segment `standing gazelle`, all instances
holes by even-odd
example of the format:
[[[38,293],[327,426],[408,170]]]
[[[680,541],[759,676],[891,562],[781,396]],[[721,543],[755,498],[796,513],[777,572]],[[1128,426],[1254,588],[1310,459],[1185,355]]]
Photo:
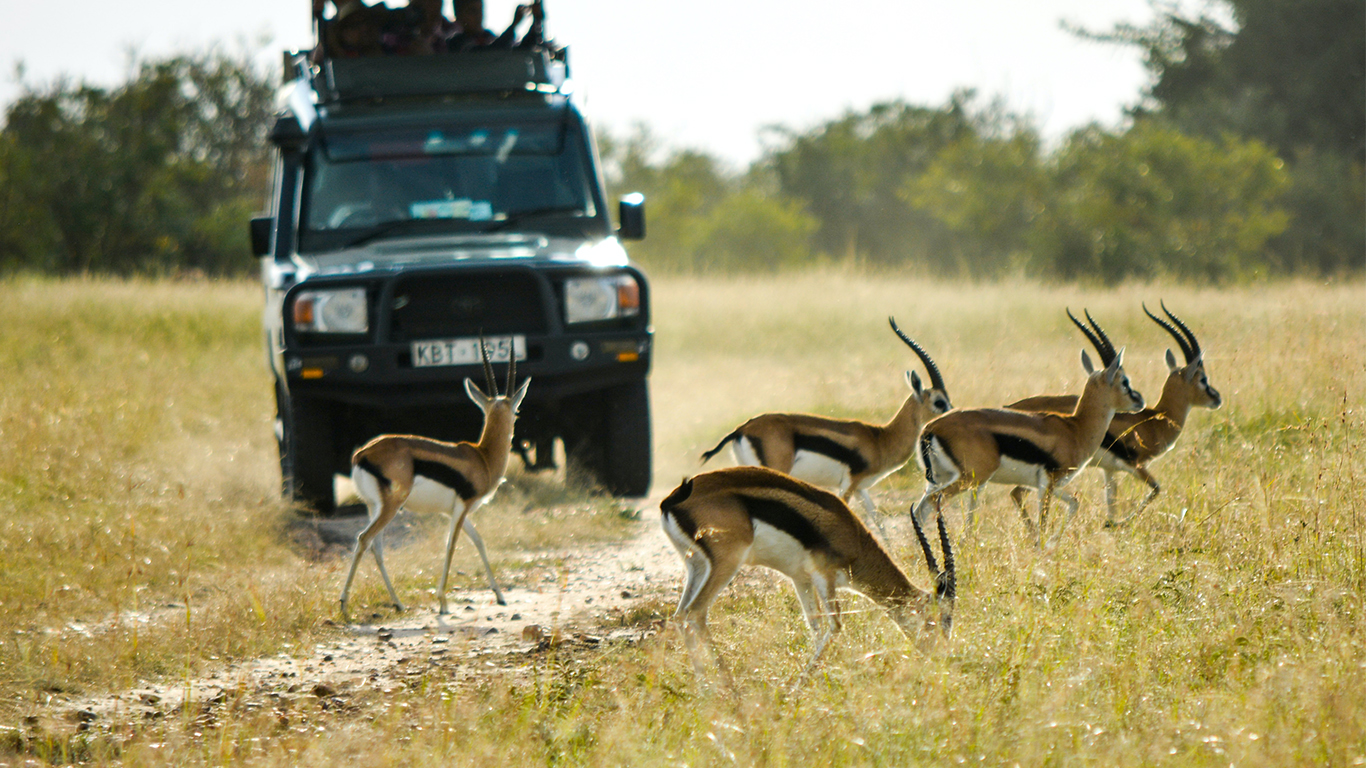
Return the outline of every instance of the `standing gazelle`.
[[[930,377],[931,388],[924,389],[917,373],[907,371],[906,380],[910,393],[890,422],[880,425],[857,420],[828,418],[809,414],[767,413],[749,419],[701,456],[704,463],[733,441],[734,456],[738,464],[769,467],[822,487],[838,489],[846,504],[856,492],[870,520],[883,532],[883,524],[868,489],[904,465],[914,454],[917,436],[926,421],[952,408],[940,371],[925,350],[901,331],[893,318],[889,317],[890,327],[921,359]]]
[[[1071,413],[1033,413],[1004,409],[969,409],[953,411],[928,423],[921,434],[920,448],[928,486],[912,512],[923,525],[928,503],[933,500],[937,514],[943,501],[988,482],[1021,486],[1011,493],[1028,530],[1041,547],[1048,507],[1055,494],[1067,504],[1067,515],[1049,542],[1052,547],[1076,512],[1078,500],[1061,489],[1093,458],[1115,413],[1143,409],[1144,398],[1132,388],[1122,366],[1123,350],[1116,351],[1100,326],[1086,313],[1090,329],[1068,311],[1068,316],[1094,346],[1106,367],[1097,371],[1084,350],[1080,359],[1089,378]],[[1027,487],[1040,492],[1039,528],[1036,532],[1020,494]]]
[[[843,587],[859,592],[883,606],[908,638],[937,625],[949,635],[956,587],[953,554],[941,519],[939,531],[945,570],[940,571],[918,522],[915,529],[935,581],[932,593],[915,587],[865,525],[839,497],[812,485],[764,467],[740,466],[708,472],[686,480],[661,502],[663,529],[684,560],[686,579],[675,616],[698,674],[704,673],[698,647],[699,638],[710,649],[718,666],[724,668],[712,645],[706,619],[711,605],[744,564],[773,568],[791,579],[816,644],[802,677],[816,664],[830,640],[841,628],[841,608],[835,591]],[[922,617],[918,627],[912,614]]]
[[[1169,372],[1156,406],[1131,413],[1115,413],[1094,461],[1104,472],[1107,509],[1106,527],[1122,526],[1141,513],[1159,493],[1160,485],[1146,466],[1168,452],[1180,436],[1192,407],[1218,409],[1222,403],[1221,395],[1209,383],[1204,366],[1203,353],[1193,332],[1162,303],[1162,309],[1172,323],[1157,317],[1143,305],[1144,312],[1175,339],[1184,356],[1185,366],[1179,365],[1170,349],[1166,351],[1165,359]],[[1150,489],[1133,512],[1122,518],[1117,518],[1117,487],[1120,472],[1128,473],[1144,481]],[[1008,405],[1011,409],[1042,412],[1069,411],[1075,407],[1076,395],[1044,395],[1027,398]]]
[[[346,614],[349,591],[361,557],[368,548],[373,553],[385,585],[396,608],[404,610],[385,569],[382,546],[382,532],[399,510],[450,512],[451,518],[443,568],[438,588],[441,615],[447,613],[446,585],[458,532],[465,526],[477,548],[500,604],[506,604],[494,580],[483,546],[472,526],[467,525],[467,517],[491,498],[505,477],[517,411],[531,380],[526,379],[514,393],[515,351],[509,361],[506,392],[499,395],[483,338],[479,339],[487,383],[493,396],[486,395],[468,378],[463,382],[467,393],[484,414],[484,423],[478,443],[452,443],[411,435],[384,435],[375,438],[352,454],[352,480],[367,505],[370,524],[359,533],[340,600],[341,614]]]

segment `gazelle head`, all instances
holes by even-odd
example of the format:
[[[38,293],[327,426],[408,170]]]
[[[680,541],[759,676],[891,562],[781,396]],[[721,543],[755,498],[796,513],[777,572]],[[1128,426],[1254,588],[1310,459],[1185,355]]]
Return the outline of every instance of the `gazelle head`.
[[[1143,396],[1132,388],[1129,378],[1122,367],[1123,349],[1117,351],[1099,324],[1085,311],[1089,327],[1081,322],[1067,309],[1068,316],[1094,346],[1105,367],[1099,371],[1095,369],[1087,353],[1083,350],[1081,357],[1082,365],[1088,376],[1087,389],[1100,388],[1116,412],[1132,412],[1141,410],[1146,406]]]
[[[910,371],[906,372],[906,380],[917,401],[929,412],[927,418],[943,414],[952,408],[943,379],[935,363],[921,346],[902,332],[897,325],[893,317],[889,317],[889,324],[898,337],[913,350],[925,366],[930,378],[930,388],[924,389],[917,373]]]
[[[946,639],[951,636],[953,615],[956,598],[956,576],[954,556],[942,515],[937,515],[938,533],[945,566],[940,570],[931,546],[918,519],[912,514],[912,522],[917,538],[926,559],[926,565],[934,582],[933,594],[916,594],[908,599],[888,605],[889,615],[908,638],[919,638],[927,642],[934,639],[936,627]]]
[[[519,407],[526,394],[531,379],[527,378],[514,392],[516,355],[514,349],[509,356],[509,364],[505,391],[500,394],[489,357],[485,341],[481,334],[480,341],[480,350],[488,389],[491,395],[485,393],[469,378],[464,379],[464,386],[469,397],[485,415],[486,422],[495,417],[502,417],[507,419],[509,423],[515,418]]]
[[[1222,405],[1221,394],[1209,384],[1203,361],[1203,353],[1195,336],[1183,322],[1166,308],[1163,301],[1160,306],[1172,323],[1157,317],[1142,305],[1147,316],[1173,336],[1184,355],[1186,365],[1179,365],[1171,349],[1166,350],[1166,362],[1169,369],[1169,377],[1173,378],[1177,377],[1186,384],[1190,391],[1192,405],[1216,409]]]

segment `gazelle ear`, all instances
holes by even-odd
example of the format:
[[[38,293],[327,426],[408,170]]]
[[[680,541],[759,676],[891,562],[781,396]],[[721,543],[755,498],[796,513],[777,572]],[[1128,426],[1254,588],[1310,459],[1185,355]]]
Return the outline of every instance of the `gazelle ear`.
[[[467,377],[464,381],[465,389],[469,397],[481,410],[486,412],[492,399],[483,393],[474,382],[473,380]]]
[[[906,374],[906,380],[908,385],[916,395],[920,395],[922,392],[922,384],[917,373],[908,371]]]
[[[1169,373],[1173,373],[1180,367],[1178,364],[1173,352],[1170,349],[1166,350],[1165,360],[1169,370]]]
[[[523,399],[527,393],[531,378],[527,377],[511,397],[512,412],[516,413]]]
[[[1081,362],[1084,369],[1088,376],[1095,372],[1094,366],[1086,351],[1084,349],[1081,354]]]
[[[1105,370],[1107,384],[1113,384],[1117,377],[1122,367],[1122,360],[1124,352],[1123,347],[1116,353],[1114,358]]]
[[[1203,351],[1196,354],[1195,359],[1188,364],[1185,372],[1184,377],[1187,382],[1193,381],[1197,374],[1202,369]]]

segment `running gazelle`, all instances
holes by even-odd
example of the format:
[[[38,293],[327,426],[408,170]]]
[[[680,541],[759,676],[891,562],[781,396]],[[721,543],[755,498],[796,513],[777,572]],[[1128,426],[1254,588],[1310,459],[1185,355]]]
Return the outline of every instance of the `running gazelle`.
[[[713,646],[707,624],[708,609],[745,564],[774,568],[791,579],[815,642],[813,653],[801,677],[813,667],[841,626],[841,606],[835,590],[845,588],[860,592],[885,608],[899,628],[910,638],[936,626],[947,636],[950,632],[956,587],[953,553],[941,518],[939,532],[944,564],[941,572],[919,523],[914,527],[935,583],[930,592],[916,588],[845,501],[823,489],[766,467],[738,466],[709,472],[687,479],[661,502],[662,527],[684,561],[686,576],[675,618],[698,674],[706,674],[697,644],[704,643],[723,672],[725,667]]]
[[[451,519],[438,593],[441,614],[447,614],[446,586],[457,536],[463,526],[475,544],[500,604],[506,604],[493,576],[483,545],[468,517],[492,497],[504,478],[510,452],[517,410],[526,394],[530,377],[513,392],[515,380],[515,351],[510,358],[505,393],[499,393],[483,338],[479,339],[487,385],[492,395],[485,395],[469,377],[463,381],[467,394],[485,415],[479,442],[452,443],[411,435],[384,435],[375,438],[352,454],[352,478],[358,492],[366,502],[371,522],[359,533],[340,598],[341,614],[346,614],[349,591],[361,557],[368,548],[373,553],[385,585],[396,608],[404,610],[385,569],[381,533],[402,507],[414,512],[449,512]]]
[[[1204,366],[1203,353],[1194,333],[1163,304],[1160,306],[1172,323],[1155,316],[1143,305],[1144,313],[1173,337],[1183,353],[1185,364],[1180,366],[1171,350],[1166,351],[1165,359],[1169,372],[1159,400],[1155,406],[1131,413],[1115,413],[1093,462],[1104,471],[1107,508],[1106,528],[1123,525],[1141,513],[1159,493],[1160,485],[1146,467],[1170,450],[1180,436],[1192,407],[1219,409],[1223,398],[1209,383]],[[1149,490],[1133,512],[1118,519],[1117,486],[1121,471],[1132,475],[1147,483]],[[1005,406],[1012,409],[1041,412],[1069,411],[1075,407],[1076,395],[1041,395],[1020,400]]]
[[[731,443],[738,464],[768,467],[822,487],[837,488],[846,504],[856,492],[868,517],[885,536],[882,521],[868,489],[904,465],[914,454],[917,436],[926,421],[952,408],[941,373],[926,351],[901,331],[892,317],[888,319],[893,332],[923,361],[930,378],[930,388],[923,388],[918,373],[906,371],[906,382],[911,392],[891,420],[882,425],[849,419],[838,419],[799,413],[768,413],[750,418],[701,456],[704,463]]]
[[[1086,313],[1090,328],[1076,319],[1068,309],[1068,316],[1095,348],[1105,367],[1097,371],[1084,350],[1080,360],[1089,378],[1071,413],[1034,413],[1005,409],[961,409],[930,421],[922,431],[919,444],[927,482],[925,492],[912,510],[922,526],[932,501],[937,514],[944,501],[989,482],[1020,486],[1011,493],[1027,528],[1040,547],[1049,505],[1055,494],[1067,504],[1067,514],[1049,543],[1053,545],[1076,512],[1079,502],[1063,489],[1095,455],[1114,414],[1144,408],[1144,398],[1132,388],[1122,366],[1123,350],[1116,351],[1102,328]],[[1020,494],[1028,487],[1040,491],[1039,527],[1036,531]]]

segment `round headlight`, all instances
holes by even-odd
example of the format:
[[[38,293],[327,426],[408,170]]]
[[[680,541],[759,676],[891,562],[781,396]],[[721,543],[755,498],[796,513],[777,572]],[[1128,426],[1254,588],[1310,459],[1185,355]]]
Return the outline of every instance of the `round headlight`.
[[[361,333],[367,329],[367,307],[364,289],[358,288],[344,291],[328,292],[319,313],[321,330],[325,332],[350,333]]]
[[[602,278],[568,279],[565,284],[566,322],[571,324],[611,319],[617,315],[616,291],[614,285]]]

